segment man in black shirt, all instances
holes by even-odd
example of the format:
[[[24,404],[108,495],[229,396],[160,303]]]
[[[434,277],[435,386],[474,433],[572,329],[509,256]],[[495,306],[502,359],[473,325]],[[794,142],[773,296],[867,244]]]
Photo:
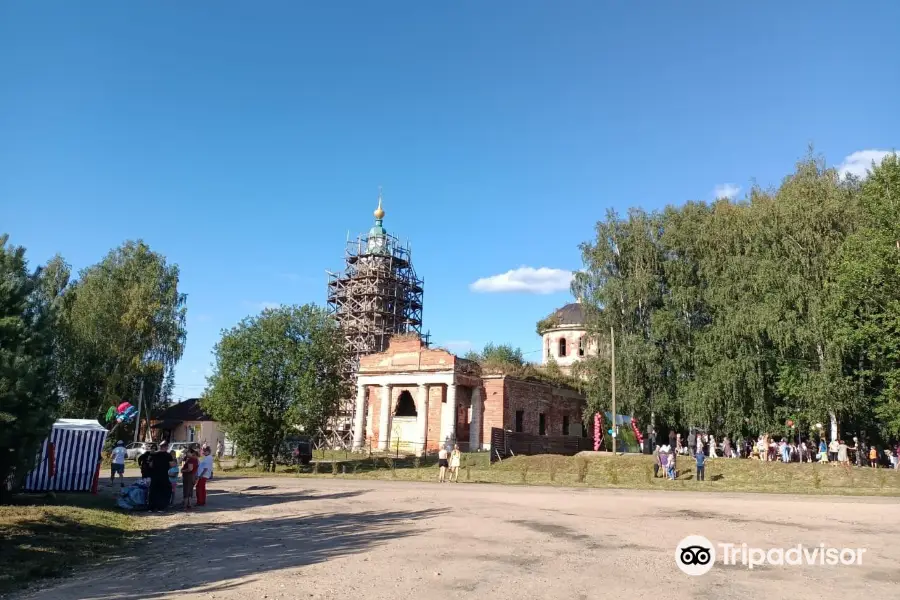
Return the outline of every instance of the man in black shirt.
[[[149,507],[152,512],[166,509],[169,505],[172,491],[168,476],[168,470],[175,464],[168,451],[168,443],[164,441],[159,446],[159,450],[151,454],[149,460],[149,475],[150,479],[149,498]]]
[[[137,462],[141,472],[141,478],[146,479],[150,477],[150,469],[149,462],[152,455],[156,450],[156,446],[152,445],[148,451],[141,454],[138,458]]]

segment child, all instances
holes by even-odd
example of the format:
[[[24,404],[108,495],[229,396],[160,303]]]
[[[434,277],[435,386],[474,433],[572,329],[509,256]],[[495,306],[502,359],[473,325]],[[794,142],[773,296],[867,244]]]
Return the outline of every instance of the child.
[[[676,479],[675,461],[675,457],[674,450],[670,450],[668,457],[668,465],[667,463],[668,478],[672,480]]]
[[[697,477],[697,481],[705,481],[705,462],[706,458],[703,452],[699,450],[695,457],[696,461]]]
[[[179,472],[177,465],[176,453],[173,449],[170,453],[171,459],[176,465],[169,468],[168,473],[169,481],[171,485],[171,490],[170,505],[174,504],[174,500],[177,487]]]
[[[118,474],[120,479],[120,487],[124,487],[124,475],[125,463],[127,452],[124,445],[124,441],[119,440],[111,452],[111,473],[110,486],[114,486],[115,475]]]
[[[870,447],[869,455],[870,467],[874,468],[878,468],[878,461],[877,452],[875,446]]]

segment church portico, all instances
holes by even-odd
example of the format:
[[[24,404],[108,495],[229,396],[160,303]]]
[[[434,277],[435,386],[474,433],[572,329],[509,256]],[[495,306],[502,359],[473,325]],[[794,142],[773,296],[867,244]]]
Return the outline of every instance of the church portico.
[[[420,455],[427,451],[438,449],[441,445],[468,441],[470,429],[469,419],[473,389],[480,387],[481,381],[477,374],[477,365],[444,351],[425,347],[418,338],[394,338],[386,353],[363,357],[358,374],[353,439],[355,449],[370,447],[383,451],[396,449]]]

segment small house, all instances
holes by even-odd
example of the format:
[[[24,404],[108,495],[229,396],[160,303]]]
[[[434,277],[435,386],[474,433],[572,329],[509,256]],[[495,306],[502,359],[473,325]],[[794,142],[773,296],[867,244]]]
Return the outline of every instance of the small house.
[[[171,442],[190,442],[199,444],[205,442],[215,450],[220,439],[225,444],[225,435],[216,421],[211,418],[200,406],[200,398],[192,398],[166,408],[151,425],[151,429],[161,432],[159,436],[153,435],[157,439],[163,439]]]

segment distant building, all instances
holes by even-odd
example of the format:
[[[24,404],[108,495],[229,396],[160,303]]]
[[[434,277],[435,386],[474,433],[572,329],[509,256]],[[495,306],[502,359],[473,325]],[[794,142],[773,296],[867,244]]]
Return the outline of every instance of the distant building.
[[[541,365],[546,366],[552,362],[556,363],[564,373],[571,374],[573,365],[584,358],[597,355],[599,351],[599,344],[597,340],[589,335],[584,307],[582,302],[578,301],[563,306],[538,323],[539,334],[542,338],[542,356]]]
[[[151,424],[151,428],[159,432],[159,436],[154,435],[154,439],[162,439],[171,442],[193,442],[198,443],[207,442],[214,450],[220,440],[224,443],[226,436],[219,426],[199,405],[200,398],[192,398],[171,406],[164,410],[155,421]]]

